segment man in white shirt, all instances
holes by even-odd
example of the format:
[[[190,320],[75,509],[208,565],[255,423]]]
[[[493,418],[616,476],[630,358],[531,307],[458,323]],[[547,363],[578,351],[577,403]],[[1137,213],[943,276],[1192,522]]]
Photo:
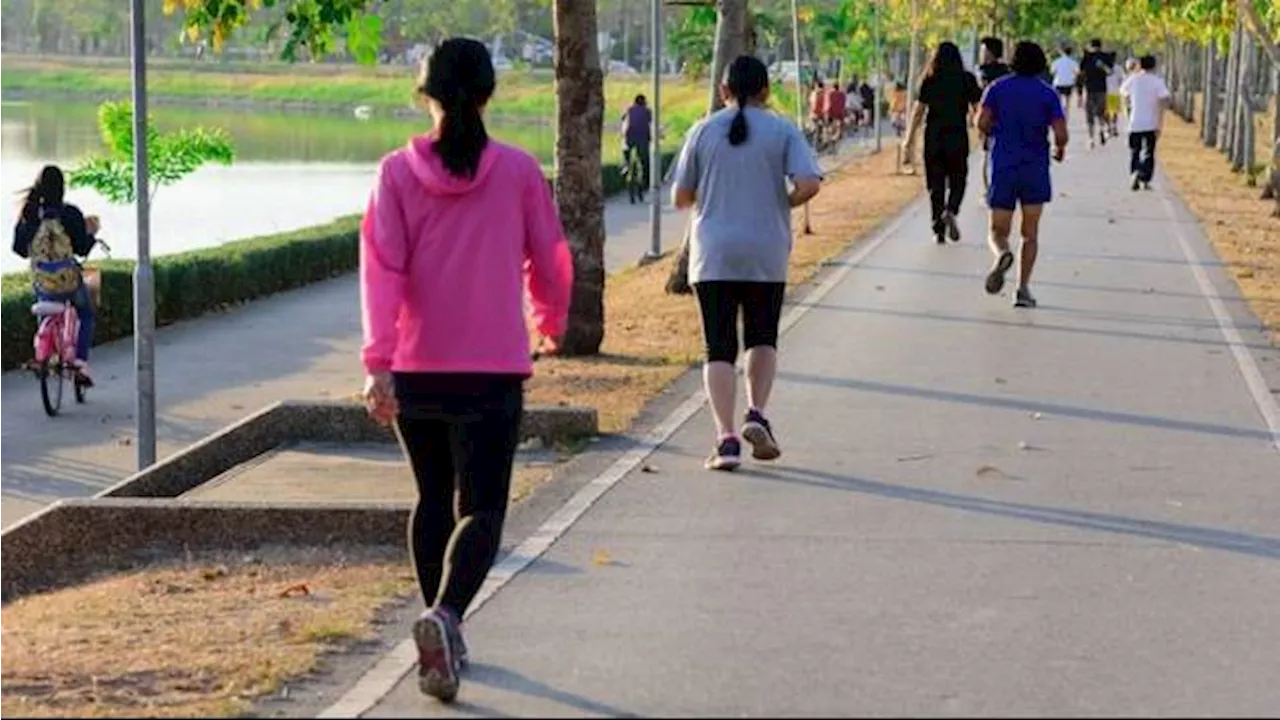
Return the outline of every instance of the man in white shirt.
[[[1064,115],[1069,112],[1070,100],[1077,80],[1077,76],[1080,70],[1080,66],[1072,56],[1072,49],[1069,45],[1061,48],[1061,54],[1051,65],[1051,69],[1053,84],[1062,99]]]
[[[1126,79],[1121,88],[1121,94],[1128,107],[1131,187],[1135,191],[1142,187],[1149,189],[1155,166],[1155,155],[1156,143],[1162,127],[1164,110],[1170,105],[1171,95],[1164,81],[1154,73],[1156,61],[1153,55],[1145,55],[1139,61],[1140,71]]]

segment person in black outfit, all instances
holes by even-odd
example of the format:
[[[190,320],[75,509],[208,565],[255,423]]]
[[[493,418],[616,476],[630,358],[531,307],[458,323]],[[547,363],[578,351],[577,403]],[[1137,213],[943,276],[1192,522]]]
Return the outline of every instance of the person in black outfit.
[[[915,134],[923,120],[925,127],[924,162],[932,212],[932,227],[937,243],[945,243],[944,233],[954,241],[961,239],[956,219],[967,183],[969,146],[968,121],[970,111],[975,110],[983,94],[974,75],[966,70],[958,47],[952,42],[943,42],[938,47],[919,88],[917,102],[904,142],[904,155],[912,158]]]
[[[1097,141],[1105,146],[1108,123],[1106,101],[1108,79],[1112,73],[1115,62],[1115,53],[1103,53],[1101,39],[1092,39],[1083,57],[1077,83],[1082,90],[1081,102],[1085,108],[1090,148],[1095,143],[1095,127],[1098,128]]]
[[[981,41],[982,48],[979,69],[979,82],[983,89],[999,78],[1009,74],[1011,68],[1002,60],[1003,52],[1003,43],[999,38],[991,37],[984,37]]]

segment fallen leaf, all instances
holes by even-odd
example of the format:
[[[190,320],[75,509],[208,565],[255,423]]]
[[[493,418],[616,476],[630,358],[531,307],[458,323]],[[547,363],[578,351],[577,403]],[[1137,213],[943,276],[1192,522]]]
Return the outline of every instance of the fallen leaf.
[[[213,568],[207,568],[201,571],[200,575],[204,580],[209,581],[215,580],[227,576],[229,571],[226,567],[221,565]]]
[[[976,470],[976,475],[980,477],[990,475],[1004,475],[1004,472],[998,468],[990,465],[983,465]]]
[[[278,595],[283,598],[290,598],[310,595],[309,587],[305,583],[301,583],[288,587]]]
[[[1007,384],[1007,380],[1001,377],[996,377],[993,381],[997,384]]]
[[[1033,418],[1031,419],[1039,420],[1043,418],[1043,414],[1040,412],[1033,412],[1031,416]]]
[[[897,462],[907,462],[923,460],[932,458],[933,456],[929,454],[921,454],[917,455],[905,456],[896,458]]]
[[[648,464],[642,465],[641,471],[644,473],[655,473],[659,472],[656,467]]]
[[[597,566],[607,566],[613,563],[611,555],[607,550],[599,549],[595,551],[592,560],[593,564]]]

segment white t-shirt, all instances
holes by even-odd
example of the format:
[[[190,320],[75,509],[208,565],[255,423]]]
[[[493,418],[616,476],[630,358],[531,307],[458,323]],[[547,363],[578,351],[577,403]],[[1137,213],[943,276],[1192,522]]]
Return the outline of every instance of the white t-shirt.
[[[1128,132],[1150,132],[1160,129],[1163,109],[1161,101],[1170,97],[1170,92],[1162,78],[1157,75],[1145,72],[1139,72],[1126,79],[1121,88],[1121,95],[1128,100],[1130,107]]]
[[[1113,69],[1107,80],[1107,91],[1109,95],[1114,95],[1119,93],[1122,84],[1125,78],[1124,72],[1120,66],[1116,65]]]
[[[1053,77],[1053,83],[1055,87],[1061,87],[1074,86],[1079,69],[1079,64],[1070,56],[1063,55],[1056,59],[1051,66]]]

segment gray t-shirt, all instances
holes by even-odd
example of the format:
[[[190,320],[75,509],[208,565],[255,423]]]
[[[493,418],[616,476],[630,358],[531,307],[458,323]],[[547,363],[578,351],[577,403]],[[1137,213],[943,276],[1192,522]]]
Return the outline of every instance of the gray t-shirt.
[[[821,172],[813,153],[799,129],[788,120],[768,110],[750,106],[745,110],[748,129],[747,141],[736,147],[729,144],[728,133],[737,108],[725,108],[696,125],[689,133],[676,168],[675,181],[678,189],[695,191],[688,282],[727,281],[785,282],[792,240],[787,177],[821,178]]]

